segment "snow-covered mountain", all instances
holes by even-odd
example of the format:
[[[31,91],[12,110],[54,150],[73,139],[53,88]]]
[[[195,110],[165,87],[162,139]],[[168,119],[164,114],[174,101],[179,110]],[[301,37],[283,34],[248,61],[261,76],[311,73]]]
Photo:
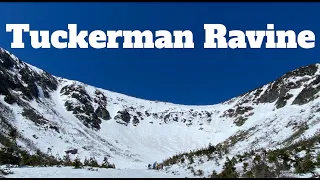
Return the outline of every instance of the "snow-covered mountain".
[[[205,147],[209,144],[226,143],[228,138],[237,137],[233,139],[229,155],[236,154],[259,148],[273,148],[281,146],[287,146],[303,137],[314,135],[320,127],[320,101],[319,97],[320,65],[316,64],[302,67],[287,73],[278,79],[268,84],[225,102],[219,104],[207,106],[192,106],[145,100],[94,87],[83,83],[54,76],[22,61],[8,51],[0,49],[0,115],[1,137],[7,137],[13,128],[18,132],[17,143],[32,153],[38,150],[49,154],[63,156],[66,150],[77,149],[79,158],[94,157],[101,162],[104,157],[108,157],[110,162],[115,163],[118,168],[146,169],[146,165],[155,161],[159,162],[178,153]],[[207,174],[222,167],[212,163],[204,168]],[[5,147],[4,138],[0,139],[0,143]],[[301,132],[301,127],[309,126]]]

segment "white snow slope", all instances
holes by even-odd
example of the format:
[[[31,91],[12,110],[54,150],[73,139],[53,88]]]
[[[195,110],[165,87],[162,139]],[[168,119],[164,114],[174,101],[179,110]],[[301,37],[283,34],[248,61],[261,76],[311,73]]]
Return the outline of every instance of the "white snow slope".
[[[288,76],[282,79],[281,84],[270,83],[258,89],[220,104],[205,106],[194,106],[144,100],[98,88],[75,81],[54,77],[58,82],[57,89],[49,92],[49,98],[45,97],[42,88],[38,85],[39,98],[28,101],[22,100],[32,107],[52,125],[58,126],[59,132],[44,125],[39,125],[29,120],[22,115],[23,107],[15,103],[9,104],[4,101],[5,96],[0,94],[0,104],[12,110],[11,115],[7,117],[18,130],[24,138],[30,141],[19,140],[19,144],[31,150],[38,148],[43,152],[63,156],[66,150],[73,149],[78,149],[78,156],[82,158],[96,157],[99,163],[107,156],[110,162],[115,164],[117,168],[126,169],[141,169],[142,175],[147,177],[149,171],[145,171],[147,164],[157,161],[159,162],[179,152],[183,152],[205,147],[210,143],[215,144],[223,141],[242,130],[254,129],[250,137],[234,145],[231,154],[245,151],[254,147],[261,147],[270,148],[275,147],[283,142],[295,132],[293,124],[304,122],[311,124],[310,128],[304,132],[304,136],[312,135],[320,128],[319,113],[320,101],[317,94],[308,102],[301,105],[292,103],[305,87],[317,78],[320,74],[319,65],[315,65],[316,71],[311,75]],[[101,119],[100,129],[86,127],[72,111],[68,111],[65,105],[67,100],[74,107],[82,107],[83,103],[69,94],[62,93],[64,87],[74,87],[90,96],[89,101],[95,111],[99,106],[96,100],[106,96],[105,107],[110,114],[110,120]],[[277,86],[289,87],[289,83],[302,82],[296,88],[289,88],[286,94],[292,94],[283,107],[277,109],[276,102],[277,98],[272,102],[257,103],[256,99],[262,97],[264,93]],[[118,112],[126,109],[130,116],[130,123],[123,123],[122,119],[116,118]],[[43,71],[30,65],[22,63],[35,73],[44,76]],[[203,168],[209,173],[214,169],[220,169],[213,163]],[[243,124],[238,126],[234,123],[239,116],[247,118]],[[114,176],[131,176],[130,172],[123,174],[114,169]],[[242,113],[236,110],[240,107],[250,107],[252,108]],[[15,56],[10,56],[16,63],[21,63]],[[18,74],[14,67],[9,73]],[[139,123],[132,123],[135,116]],[[234,115],[227,115],[232,112],[238,112]],[[11,90],[18,95],[19,91]],[[75,89],[70,92],[76,94]],[[8,53],[2,49],[2,53]],[[77,113],[86,116],[84,113]],[[317,84],[312,87],[317,88]],[[63,169],[60,171],[69,171]]]
[[[41,167],[33,168],[27,167],[25,168],[13,168],[10,170],[14,173],[6,176],[6,178],[45,178],[49,177],[56,178],[80,178],[78,177],[85,178],[155,178],[153,177],[162,178],[185,178],[181,175],[177,175],[169,174],[164,172],[144,169],[124,169],[126,170],[118,169],[113,169],[95,168],[92,170],[88,170],[88,168],[84,169],[75,169],[71,167]]]

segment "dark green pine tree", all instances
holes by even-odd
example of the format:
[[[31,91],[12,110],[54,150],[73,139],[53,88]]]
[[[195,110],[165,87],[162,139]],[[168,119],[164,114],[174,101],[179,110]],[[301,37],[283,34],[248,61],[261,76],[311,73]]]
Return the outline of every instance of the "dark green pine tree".
[[[218,176],[218,178],[238,178],[239,176],[238,172],[236,170],[235,165],[235,161],[234,159],[230,160],[231,159],[227,158],[223,168],[223,170]]]

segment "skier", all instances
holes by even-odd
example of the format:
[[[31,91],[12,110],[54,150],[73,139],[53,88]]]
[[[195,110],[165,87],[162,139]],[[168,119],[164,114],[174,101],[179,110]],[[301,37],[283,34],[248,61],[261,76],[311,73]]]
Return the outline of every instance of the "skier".
[[[157,160],[153,165],[153,169],[156,169],[157,165]]]
[[[163,169],[163,164],[158,164],[157,169],[158,170]]]

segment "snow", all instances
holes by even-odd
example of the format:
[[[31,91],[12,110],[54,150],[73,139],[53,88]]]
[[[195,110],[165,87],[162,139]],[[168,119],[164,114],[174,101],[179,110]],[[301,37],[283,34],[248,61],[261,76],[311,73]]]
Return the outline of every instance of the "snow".
[[[271,103],[255,105],[248,103],[243,105],[252,106],[254,114],[240,127],[235,126],[232,119],[220,117],[223,112],[235,106],[244,99],[235,98],[233,102],[228,104],[220,104],[209,106],[190,106],[144,100],[124,95],[93,87],[79,82],[62,79],[58,89],[50,94],[51,99],[42,98],[40,102],[33,101],[29,104],[52,123],[58,126],[61,132],[50,131],[46,131],[37,126],[32,122],[24,119],[21,115],[22,109],[17,106],[11,106],[14,110],[17,121],[16,126],[22,133],[24,137],[31,139],[35,146],[47,153],[49,147],[53,155],[57,154],[62,158],[65,150],[77,148],[79,153],[79,157],[83,160],[92,156],[96,157],[98,162],[102,162],[103,156],[108,156],[109,161],[116,164],[118,168],[139,169],[143,173],[148,163],[159,162],[180,152],[185,152],[207,146],[209,143],[216,144],[225,140],[240,131],[246,131],[255,126],[251,136],[244,140],[235,144],[230,153],[231,156],[246,151],[251,147],[262,147],[269,148],[276,147],[277,142],[282,142],[294,133],[291,126],[286,127],[289,121],[303,122],[308,118],[304,113],[300,114],[302,109],[310,109],[311,103],[304,106],[297,106],[291,105],[275,110],[275,104]],[[70,112],[65,109],[64,104],[66,100],[77,102],[67,96],[62,96],[60,93],[62,87],[73,84],[75,84],[85,87],[86,92],[93,98],[95,90],[99,90],[106,96],[108,101],[107,108],[110,113],[111,117],[115,116],[118,110],[131,106],[135,108],[140,112],[150,111],[150,113],[175,112],[184,112],[183,118],[189,119],[193,117],[188,112],[193,108],[193,112],[205,110],[213,113],[209,124],[205,118],[196,117],[191,120],[198,123],[188,127],[183,122],[170,122],[167,124],[159,124],[158,120],[151,117],[146,117],[136,127],[131,124],[127,126],[118,124],[114,119],[108,121],[102,120],[100,131],[95,131],[87,128]],[[223,161],[218,166],[211,162],[206,162],[200,165],[196,169],[201,168],[205,170],[205,174],[209,175],[214,169],[218,172],[222,170]],[[184,166],[169,169],[182,173],[186,171]],[[314,133],[319,125],[317,124],[306,133]],[[291,92],[296,96],[302,89],[297,89]],[[33,135],[37,135],[38,139],[34,139]],[[205,130],[198,130],[201,126]],[[96,108],[96,104],[92,105]],[[25,142],[18,142],[22,144]]]
[[[5,177],[8,178],[80,178],[78,177],[85,178],[185,178],[181,175],[175,175],[161,171],[152,170],[130,169],[111,169],[93,168],[99,171],[92,171],[87,169],[75,169],[72,167],[27,167],[25,168],[11,168],[11,171],[15,174],[10,174]]]
[[[24,63],[35,72],[39,74],[39,75],[43,73],[44,71],[34,66],[27,63]]]

